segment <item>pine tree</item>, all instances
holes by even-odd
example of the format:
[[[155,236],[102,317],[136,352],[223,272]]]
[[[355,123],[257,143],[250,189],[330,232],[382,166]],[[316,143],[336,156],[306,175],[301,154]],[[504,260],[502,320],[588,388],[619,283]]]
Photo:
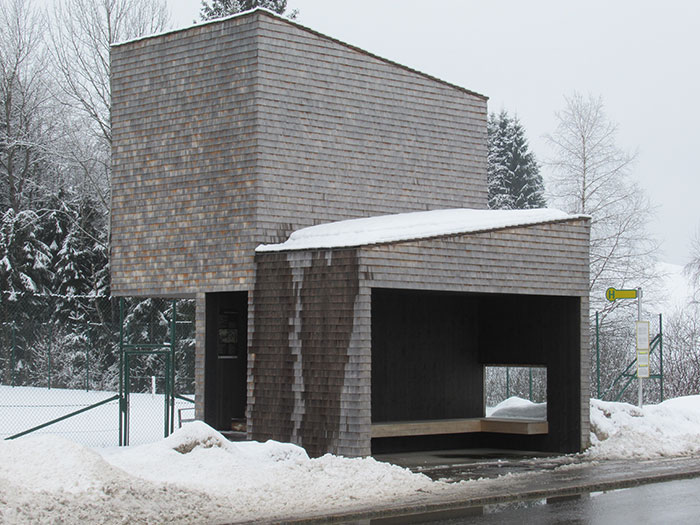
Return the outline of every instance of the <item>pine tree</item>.
[[[61,208],[54,213],[68,222],[63,229],[63,234],[51,246],[58,244],[53,261],[53,272],[54,276],[53,291],[56,295],[56,314],[59,319],[79,325],[76,329],[76,333],[80,332],[86,340],[95,336],[87,333],[89,324],[101,324],[105,319],[98,302],[109,295],[108,283],[102,275],[108,271],[108,260],[103,223],[103,218],[95,201],[86,197],[70,204],[63,203]]]
[[[532,152],[530,152],[524,129],[517,117],[511,118],[505,110],[497,115],[491,114],[487,123],[488,139],[488,166],[487,177],[489,193],[489,209],[519,209],[540,208],[545,206],[543,179],[539,172],[539,166]]]
[[[0,290],[7,292],[12,296],[19,294],[40,294],[47,290],[51,279],[50,265],[51,259],[51,252],[49,247],[40,239],[38,233],[40,219],[36,212],[30,210],[17,212],[10,207],[0,218]]]
[[[209,2],[206,0],[202,0],[201,5],[200,18],[205,21],[223,17],[260,7],[268,9],[281,15],[285,13],[287,4],[287,0],[212,0]],[[294,10],[287,16],[291,19],[296,18],[298,11]]]
[[[8,208],[0,217],[0,317],[3,335],[12,345],[12,372],[8,372],[5,380],[16,385],[25,385],[28,378],[32,344],[37,336],[35,328],[43,319],[38,313],[42,311],[42,294],[47,290],[51,279],[50,265],[51,255],[49,247],[39,239],[38,233],[40,217],[34,211],[28,210],[17,212],[12,208]],[[6,359],[4,365],[8,371],[8,351],[4,351]]]
[[[98,275],[107,264],[107,255],[104,241],[100,214],[96,203],[90,199],[86,198],[70,206],[63,204],[62,215],[67,216],[70,220],[61,239],[54,261],[55,267],[54,292],[66,297],[80,295],[108,295],[109,291],[104,289]]]

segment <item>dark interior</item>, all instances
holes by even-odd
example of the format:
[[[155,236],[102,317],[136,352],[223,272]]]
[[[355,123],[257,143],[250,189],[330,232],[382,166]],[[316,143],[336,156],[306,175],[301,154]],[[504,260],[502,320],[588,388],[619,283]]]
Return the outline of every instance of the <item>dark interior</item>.
[[[216,429],[227,431],[244,429],[246,404],[247,358],[247,292],[206,293],[205,388],[205,422]]]
[[[547,367],[547,412],[549,431],[546,435],[527,435],[478,433],[451,435],[383,438],[371,440],[373,453],[446,448],[502,448],[538,451],[576,452],[580,446],[580,298],[534,295],[447,293],[405,290],[372,289],[372,423],[440,419],[484,417],[483,365],[542,365]]]

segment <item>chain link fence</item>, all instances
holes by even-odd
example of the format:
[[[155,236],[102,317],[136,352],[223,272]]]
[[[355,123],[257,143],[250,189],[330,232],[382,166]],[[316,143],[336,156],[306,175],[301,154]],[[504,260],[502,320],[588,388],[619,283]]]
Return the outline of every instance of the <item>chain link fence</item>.
[[[152,298],[130,298],[125,300],[124,323],[120,326],[119,299],[101,296],[63,296],[2,293],[0,297],[0,439],[4,439],[103,402],[103,404],[40,429],[35,432],[58,434],[90,446],[112,446],[118,444],[119,403],[116,397],[119,391],[119,335],[122,328],[125,339],[140,343],[170,343],[170,323],[173,313],[172,300]],[[145,356],[133,364],[129,387],[131,393],[132,423],[131,445],[154,440],[163,436],[164,388],[166,370],[162,358]],[[175,393],[194,399],[194,300],[178,300],[176,304]],[[192,405],[179,398],[175,408],[184,408]]]

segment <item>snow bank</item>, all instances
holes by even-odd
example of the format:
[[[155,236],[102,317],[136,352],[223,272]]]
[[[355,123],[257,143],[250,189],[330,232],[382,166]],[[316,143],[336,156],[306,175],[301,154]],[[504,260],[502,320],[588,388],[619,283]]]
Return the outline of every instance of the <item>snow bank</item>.
[[[317,225],[293,232],[287,241],[281,244],[261,245],[256,248],[257,252],[360,246],[365,245],[427,238],[445,235],[469,233],[510,227],[514,227],[586,217],[581,215],[573,216],[555,209],[500,210],[449,209],[420,212],[406,213],[348,220]]]
[[[99,523],[162,522],[165,514],[172,523],[192,523],[200,519],[200,515],[214,517],[227,510],[209,496],[183,488],[139,480],[110,464],[94,451],[60,437],[47,435],[36,435],[9,441],[0,441],[0,524],[37,523]]]
[[[298,446],[273,441],[233,443],[203,423],[194,421],[167,438],[148,445],[93,450],[57,436],[39,435],[0,442],[0,523],[48,522],[73,524],[92,523],[201,523],[267,520],[354,509],[409,500],[419,494],[445,494],[450,486],[398,467],[368,458],[345,458],[329,455],[312,459]],[[694,454],[700,452],[700,396],[690,396],[639,409],[629,404],[591,400],[592,447],[584,454],[592,459],[651,458],[662,456]],[[511,398],[499,405],[491,415],[501,417],[506,413],[530,416],[542,407],[523,399]]]
[[[42,435],[30,435],[25,438],[9,441],[0,441],[0,479],[10,480],[12,484],[24,490],[57,491],[69,493],[77,493],[97,489],[103,486],[103,480],[119,478],[120,473],[101,458],[99,454],[90,449],[58,436]]]
[[[494,407],[490,409],[487,408],[487,417],[502,418],[532,419],[547,420],[547,403],[534,403],[526,399],[515,396],[511,396]]]
[[[657,457],[690,455],[700,452],[700,396],[688,396],[668,400],[656,405],[648,405],[641,408],[625,403],[608,402],[592,399],[590,407],[591,435],[592,446],[585,454],[596,459],[652,458]]]
[[[326,511],[391,502],[421,492],[440,490],[443,485],[399,467],[367,458],[344,458],[331,455],[310,459],[302,448],[276,441],[232,443],[204,423],[196,422],[186,425],[169,437],[155,443],[133,447],[102,449],[100,453],[58,437],[45,435],[0,442],[0,523],[24,523],[28,521],[45,521],[71,523],[94,520],[97,515],[101,523],[163,522],[194,523],[228,522],[282,517],[318,511]]]
[[[407,496],[419,490],[429,489],[432,483],[427,477],[414,474],[405,469],[377,461],[371,458],[343,458],[328,454],[320,458],[310,459],[302,448],[291,444],[268,441],[264,443],[252,442],[229,442],[225,438],[202,422],[193,422],[163,441],[130,449],[113,449],[105,453],[105,460],[136,477],[159,483],[169,483],[204,491],[225,500],[239,511],[255,517],[262,507],[277,516],[298,508],[310,510],[335,507],[350,504],[358,500],[389,501],[396,497]]]

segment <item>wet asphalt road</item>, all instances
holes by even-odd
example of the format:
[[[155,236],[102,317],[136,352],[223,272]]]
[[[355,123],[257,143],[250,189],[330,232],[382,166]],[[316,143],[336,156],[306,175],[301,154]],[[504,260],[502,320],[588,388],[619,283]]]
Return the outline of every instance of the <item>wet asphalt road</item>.
[[[572,497],[543,499],[491,505],[433,513],[409,515],[356,522],[365,524],[384,525],[423,523],[447,525],[476,523],[481,524],[562,524],[566,523],[585,524],[700,524],[700,478],[650,484],[636,487],[603,492],[586,493]]]

